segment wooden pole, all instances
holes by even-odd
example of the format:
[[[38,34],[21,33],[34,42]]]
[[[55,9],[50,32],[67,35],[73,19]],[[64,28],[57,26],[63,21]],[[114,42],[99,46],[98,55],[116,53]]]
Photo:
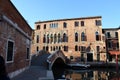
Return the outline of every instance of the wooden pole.
[[[118,70],[118,58],[116,53],[116,70]]]

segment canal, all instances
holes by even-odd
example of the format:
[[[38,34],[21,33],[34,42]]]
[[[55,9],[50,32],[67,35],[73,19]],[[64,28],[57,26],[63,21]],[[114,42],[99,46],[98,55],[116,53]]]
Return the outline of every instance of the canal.
[[[91,69],[77,70],[68,69],[62,68],[54,68],[53,71],[54,76],[55,80],[120,80],[120,71],[113,68],[111,69],[101,68],[95,69]]]

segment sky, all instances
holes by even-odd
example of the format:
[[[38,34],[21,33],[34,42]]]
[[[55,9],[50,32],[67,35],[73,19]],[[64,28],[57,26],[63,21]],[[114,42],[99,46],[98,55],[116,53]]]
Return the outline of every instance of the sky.
[[[74,18],[86,17],[93,16],[102,16],[102,27],[105,28],[118,28],[120,25],[120,0],[11,0],[12,2],[18,10],[28,23],[31,27],[32,28],[34,29],[34,23],[38,21],[42,21],[51,20],[59,19]]]

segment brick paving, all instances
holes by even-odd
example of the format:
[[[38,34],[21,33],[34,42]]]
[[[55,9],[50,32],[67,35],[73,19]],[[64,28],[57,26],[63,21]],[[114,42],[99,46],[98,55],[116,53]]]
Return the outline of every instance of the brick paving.
[[[29,69],[26,70],[17,76],[11,79],[11,80],[45,80],[45,79],[47,80],[50,79],[53,80],[53,77],[51,73],[51,76],[47,76],[49,74],[50,75],[50,73],[48,73],[48,71],[44,67],[40,67],[40,66],[31,66]],[[48,73],[48,74],[47,74]]]
[[[42,55],[36,55],[38,56],[35,55],[32,57],[31,64],[29,68],[20,74],[10,80],[55,80],[53,79],[53,75],[52,71],[47,70],[47,65],[46,60],[49,55],[50,54],[44,54]]]

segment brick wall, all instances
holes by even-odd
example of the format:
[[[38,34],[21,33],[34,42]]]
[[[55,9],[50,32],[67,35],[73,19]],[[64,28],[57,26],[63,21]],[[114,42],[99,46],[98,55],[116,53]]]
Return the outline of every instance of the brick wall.
[[[0,55],[3,56],[6,62],[7,72],[9,73],[14,72],[21,69],[26,67],[29,66],[29,59],[27,59],[27,48],[30,48],[31,42],[31,38],[32,30],[25,20],[22,16],[17,10],[14,5],[9,1],[11,0],[0,0],[0,12],[2,19],[1,21],[0,19],[0,46],[1,44],[0,49]],[[7,58],[7,51],[8,41],[10,40],[14,42],[13,51],[13,60],[12,62],[8,62],[6,58]]]
[[[0,13],[1,13],[5,15],[11,20],[15,23],[17,23],[17,24],[22,30],[23,28],[23,32],[24,31],[27,33],[29,34],[27,35],[31,35],[31,29],[29,25],[28,25],[26,21],[23,17],[18,11],[14,5],[12,4],[10,0],[0,0]],[[25,26],[26,26],[26,27],[25,28]]]

